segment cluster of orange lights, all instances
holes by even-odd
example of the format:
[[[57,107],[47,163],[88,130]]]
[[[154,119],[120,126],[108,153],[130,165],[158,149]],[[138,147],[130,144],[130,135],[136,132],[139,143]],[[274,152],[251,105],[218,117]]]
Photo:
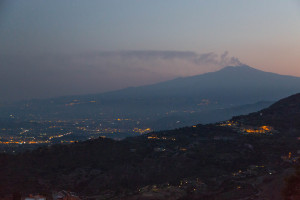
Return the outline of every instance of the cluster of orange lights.
[[[0,141],[0,144],[43,144],[50,143],[52,139],[56,138],[60,138],[64,136],[72,134],[72,132],[69,132],[67,133],[54,136],[50,136],[49,139],[45,140],[35,140],[34,136],[33,138],[34,138],[33,140],[29,140],[29,138],[22,139],[20,138],[17,139],[12,137],[9,137],[9,141]],[[61,143],[72,143],[76,141],[74,141],[61,141]]]
[[[224,123],[218,125],[221,126],[230,126],[228,127],[233,126],[239,125],[238,124],[238,123],[233,121],[227,121]]]
[[[156,136],[148,136],[148,139],[158,139],[159,141],[160,138]]]
[[[152,131],[151,128],[142,129],[138,128],[135,128],[131,131],[136,132],[142,134],[148,133]]]
[[[260,129],[244,129],[243,131],[247,133],[267,133],[271,131],[272,129],[272,127],[268,126],[262,126],[260,127],[258,128]]]
[[[147,137],[148,139],[157,140],[170,140],[174,141],[177,139],[173,138],[161,137],[161,138],[155,135],[152,135]]]
[[[37,144],[46,143],[50,143],[50,141],[21,141],[23,142],[15,141],[5,141],[7,142],[0,141],[0,144]]]
[[[50,136],[49,139],[50,140],[54,138],[58,138],[68,135],[72,134],[72,132],[69,132],[67,133],[54,136]]]
[[[47,140],[45,141],[7,141],[3,142],[5,141],[0,141],[0,144],[44,144],[49,143],[51,142]],[[77,141],[75,141],[61,141],[61,143],[73,143]]]
[[[270,126],[266,126],[266,125],[258,127],[259,128],[250,127],[246,127],[242,125],[241,125],[237,122],[231,121],[227,121],[224,123],[218,125],[220,126],[224,126],[233,127],[234,129],[239,131],[243,133],[256,134],[272,134],[272,132],[271,131],[275,130]]]

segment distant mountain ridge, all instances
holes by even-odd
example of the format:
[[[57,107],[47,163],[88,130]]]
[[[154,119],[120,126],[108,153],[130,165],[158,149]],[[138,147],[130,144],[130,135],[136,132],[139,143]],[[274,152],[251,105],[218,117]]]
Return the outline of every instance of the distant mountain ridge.
[[[180,101],[189,101],[186,103],[199,103],[199,100],[204,99],[209,99],[212,101],[217,101],[222,104],[228,105],[231,104],[240,105],[254,103],[261,101],[275,101],[298,92],[300,91],[300,78],[291,76],[281,75],[269,72],[265,72],[245,65],[242,66],[229,66],[215,72],[211,72],[194,76],[179,78],[151,85],[129,88],[96,95],[88,95],[87,97],[98,99],[104,98],[102,99],[121,98],[122,100],[131,99],[138,99],[137,103],[142,103],[146,100],[151,100],[157,98],[159,103],[163,103],[159,99],[164,98],[176,98],[176,102],[184,103]]]
[[[113,118],[122,117],[126,118],[145,119],[150,119],[150,121],[155,121],[168,118],[168,124],[175,124],[171,126],[172,127],[163,125],[156,130],[191,125],[186,123],[181,123],[183,121],[198,120],[198,123],[212,123],[220,120],[224,120],[236,115],[247,114],[261,109],[261,106],[248,108],[235,112],[233,108],[264,101],[273,102],[285,97],[300,92],[300,77],[287,76],[258,70],[243,64],[242,66],[229,66],[217,71],[189,77],[180,78],[151,85],[129,88],[100,94],[73,96],[69,96],[50,99],[26,101],[19,104],[15,104],[9,108],[0,109],[0,117],[4,118],[12,114],[21,119],[43,118],[50,119],[62,119],[87,118],[102,119],[104,115]],[[211,119],[213,119],[215,115],[218,120],[203,120],[206,116],[212,116]],[[218,112],[225,109],[227,114]],[[191,112],[191,116],[186,114]],[[175,116],[180,116],[177,120]]]

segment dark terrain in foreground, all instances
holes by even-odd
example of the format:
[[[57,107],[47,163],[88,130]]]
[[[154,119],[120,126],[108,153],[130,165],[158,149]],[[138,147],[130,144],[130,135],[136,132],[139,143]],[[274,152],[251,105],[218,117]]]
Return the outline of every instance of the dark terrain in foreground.
[[[49,194],[55,190],[68,190],[76,192],[82,196],[98,199],[225,199],[283,199],[283,193],[287,197],[295,195],[290,188],[285,188],[285,192],[280,193],[284,186],[283,179],[293,173],[292,167],[297,165],[299,153],[300,121],[300,93],[280,101],[261,111],[247,115],[235,117],[228,121],[215,124],[199,125],[167,131],[153,132],[148,134],[119,141],[101,138],[67,145],[55,145],[16,155],[0,154],[0,195],[4,196],[10,194],[18,192],[22,194],[37,193]],[[287,187],[291,187],[288,182]]]

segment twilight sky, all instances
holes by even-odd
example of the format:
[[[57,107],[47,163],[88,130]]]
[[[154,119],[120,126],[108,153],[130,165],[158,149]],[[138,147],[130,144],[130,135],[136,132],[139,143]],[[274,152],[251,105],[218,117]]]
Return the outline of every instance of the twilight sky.
[[[176,77],[193,75],[216,70],[228,65],[237,65],[244,63],[258,69],[289,75],[300,76],[300,0],[192,0],[188,1],[176,0],[153,1],[147,0],[91,0],[87,1],[73,0],[1,0],[0,8],[0,102],[33,98],[41,98],[77,94],[84,94],[102,92],[132,86],[143,85],[171,79]]]

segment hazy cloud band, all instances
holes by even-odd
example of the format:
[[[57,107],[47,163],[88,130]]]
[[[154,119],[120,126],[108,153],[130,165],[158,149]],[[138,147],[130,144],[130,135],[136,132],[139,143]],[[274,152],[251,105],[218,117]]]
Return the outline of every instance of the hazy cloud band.
[[[236,57],[230,57],[226,51],[221,55],[214,53],[208,53],[200,54],[190,51],[115,51],[113,52],[94,52],[77,55],[41,56],[31,57],[9,56],[0,56],[1,60],[0,62],[1,66],[0,70],[2,77],[0,81],[0,90],[1,100],[16,100],[32,98],[41,98],[66,95],[96,93],[132,86],[150,84],[175,78],[181,76],[189,76],[217,70],[228,65],[234,66],[243,64]]]

